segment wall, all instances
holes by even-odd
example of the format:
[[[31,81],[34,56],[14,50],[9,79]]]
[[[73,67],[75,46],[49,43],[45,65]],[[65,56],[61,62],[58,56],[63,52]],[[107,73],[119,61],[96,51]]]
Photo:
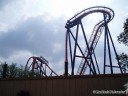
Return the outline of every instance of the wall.
[[[0,79],[0,96],[17,96],[17,93],[21,91],[22,90],[28,91],[30,94],[30,96],[97,96],[99,95],[94,95],[92,91],[95,90],[116,90],[121,91],[119,90],[124,90],[123,84],[124,85],[127,81],[128,83],[128,74],[120,75],[122,74],[117,74],[113,75],[105,75],[81,76],[72,76],[66,77],[62,76],[56,77],[51,77],[33,78],[14,78],[10,79],[6,78],[4,79]],[[121,96],[126,96],[124,95],[118,95]],[[111,96],[110,94],[107,96]],[[117,94],[114,95],[117,96]],[[114,96],[113,94],[112,96]]]

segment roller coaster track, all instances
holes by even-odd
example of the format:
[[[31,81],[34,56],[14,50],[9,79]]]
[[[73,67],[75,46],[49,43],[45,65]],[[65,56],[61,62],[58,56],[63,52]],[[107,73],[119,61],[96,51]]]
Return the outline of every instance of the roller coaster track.
[[[103,26],[101,26],[100,27],[100,23],[101,25],[104,23],[101,24],[101,22],[95,25],[95,26],[93,30],[90,38],[88,44],[89,42],[89,47],[91,54],[96,54],[92,51],[94,51],[97,44],[101,35],[103,30]],[[82,76],[85,72],[87,67],[87,64],[85,64],[85,59],[82,58],[82,59],[77,72],[77,75],[81,74]],[[89,57],[88,53],[88,49],[86,47],[85,53],[84,51],[85,56]],[[83,71],[82,69],[83,67]]]
[[[89,58],[87,57],[89,57],[89,52],[90,50],[91,55],[94,54],[94,49],[95,49],[101,35],[104,27],[106,22],[106,24],[109,23],[114,17],[114,11],[111,9],[107,7],[99,6],[95,6],[97,7],[92,7],[84,10],[80,12],[67,21],[66,26],[64,27],[68,28],[66,29],[71,28],[77,25],[79,21],[80,23],[82,19],[86,16],[93,13],[102,13],[104,17],[104,19],[95,25],[94,29],[93,30],[90,38],[88,42],[88,43],[89,50],[88,49],[88,48],[86,48],[84,53],[85,57]],[[86,63],[85,58],[82,58],[82,59],[76,74],[78,75],[82,75],[84,74],[87,67],[87,61]],[[66,47],[66,54],[68,50],[67,49]]]
[[[58,76],[57,73],[52,70],[48,64],[48,61],[44,58],[42,56],[38,57],[33,56],[29,58],[27,62],[25,68],[25,72],[27,76],[29,73],[30,72],[32,72],[33,77],[36,73],[37,71],[38,73],[38,75],[41,76],[45,76],[43,77],[49,76],[53,76],[51,75],[56,76]]]

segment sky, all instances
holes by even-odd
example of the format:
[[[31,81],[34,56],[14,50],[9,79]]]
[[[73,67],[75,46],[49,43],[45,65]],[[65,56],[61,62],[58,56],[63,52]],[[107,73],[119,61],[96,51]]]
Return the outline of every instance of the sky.
[[[64,70],[65,50],[65,31],[66,33],[65,25],[68,19],[69,19],[77,13],[83,10],[84,9],[94,6],[104,6],[109,7],[114,10],[115,14],[114,18],[110,24],[111,33],[118,53],[124,52],[126,53],[127,48],[125,45],[117,43],[117,37],[123,30],[123,24],[128,16],[128,6],[127,8],[128,1],[126,0],[69,0],[17,0],[0,0],[0,62],[5,62],[11,63],[13,62],[19,64],[25,65],[29,57],[34,56],[42,56],[48,60],[49,64],[52,68],[54,70],[59,74],[63,74]],[[87,23],[88,27],[91,26],[91,20],[95,21],[95,17],[93,20],[90,15],[87,19]],[[99,57],[100,59],[100,54]]]

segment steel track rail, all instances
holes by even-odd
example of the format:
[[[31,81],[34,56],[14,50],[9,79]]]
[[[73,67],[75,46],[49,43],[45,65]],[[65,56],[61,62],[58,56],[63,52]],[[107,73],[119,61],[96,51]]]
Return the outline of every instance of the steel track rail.
[[[106,23],[109,23],[114,17],[114,11],[111,9],[107,7],[101,6],[94,6],[96,7],[92,7],[84,10],[80,12],[67,21],[65,28],[69,29],[70,28],[71,28],[77,25],[79,21],[80,21],[86,16],[93,13],[100,13],[105,14],[105,19]],[[102,33],[102,30],[105,22],[104,21],[103,19],[101,22],[100,20],[100,22],[96,24],[94,28],[91,36],[88,43],[89,45],[89,49],[94,49],[90,51],[92,51],[91,54],[93,54],[93,52],[97,44]],[[81,62],[77,71],[77,75],[81,75],[84,74],[85,71],[87,67],[87,63],[86,65],[84,58],[82,58]],[[86,54],[84,55],[88,57],[89,53],[87,47],[84,54]],[[67,49],[67,44],[66,47],[66,54],[68,50]]]

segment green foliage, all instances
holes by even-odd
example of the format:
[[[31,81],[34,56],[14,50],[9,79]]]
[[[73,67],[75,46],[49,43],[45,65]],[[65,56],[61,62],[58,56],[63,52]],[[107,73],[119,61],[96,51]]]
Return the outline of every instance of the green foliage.
[[[127,47],[128,45],[128,20],[127,18],[125,23],[124,24],[124,28],[123,26],[124,30],[122,33],[120,33],[118,37],[117,37],[119,42],[125,44]]]
[[[6,74],[6,78],[12,78],[21,77],[19,78],[26,77],[39,77],[42,76],[38,73],[40,72],[35,72],[33,75],[32,71],[29,70],[25,72],[25,66],[21,65],[19,66],[18,67],[16,63],[11,63],[13,64],[7,64],[8,66],[7,67]],[[3,63],[0,64],[0,78],[2,78],[3,70],[4,63],[5,65],[6,63],[7,62]]]
[[[28,77],[41,77],[40,73],[37,71],[33,73],[32,71],[28,71],[24,73],[26,74],[23,76]]]
[[[124,27],[122,28],[124,28],[123,32],[118,35],[120,36],[117,36],[119,43],[122,43],[126,45],[127,47],[128,45],[128,17],[124,23]],[[122,68],[125,73],[128,71],[128,55],[124,53],[123,53],[119,55],[118,56],[119,60]]]
[[[0,79],[2,77],[3,69],[4,64],[2,62],[0,65]]]
[[[6,65],[8,65],[7,68],[6,73],[6,77],[9,78],[20,77],[24,77],[24,70],[23,66],[18,67],[17,68],[16,63],[11,63],[13,64],[8,64]],[[7,62],[3,63],[0,64],[0,77],[2,77],[3,71],[3,67],[5,63]]]
[[[15,63],[13,63],[7,67],[7,76],[13,78],[13,77],[17,77],[17,74],[19,70],[17,69],[19,68],[17,68]]]
[[[17,76],[20,77],[24,77],[25,76],[25,72],[24,69],[25,69],[23,65],[19,65],[21,66],[17,67]]]
[[[127,71],[128,68],[128,55],[124,53],[123,53],[119,55],[118,54],[118,58],[122,68],[125,74],[128,70]]]

